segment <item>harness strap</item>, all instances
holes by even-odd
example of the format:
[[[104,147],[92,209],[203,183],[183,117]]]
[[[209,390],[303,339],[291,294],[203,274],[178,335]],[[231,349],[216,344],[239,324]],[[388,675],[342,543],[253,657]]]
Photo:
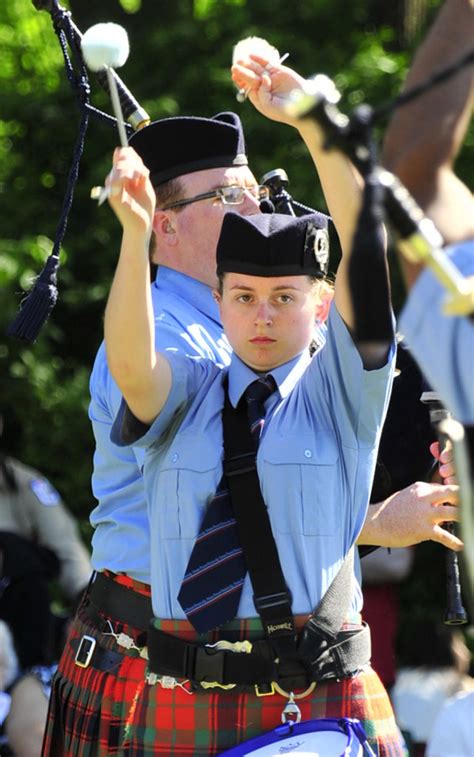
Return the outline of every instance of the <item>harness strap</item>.
[[[256,455],[244,400],[234,409],[229,401],[226,381],[225,386],[225,401],[223,411],[224,448],[225,452],[224,467],[241,544],[254,591],[254,603],[268,638],[274,646],[277,656],[296,656],[296,632],[291,605],[291,595],[287,587],[271,528],[266,506],[262,496],[256,468]]]
[[[262,495],[256,467],[256,458],[245,406],[242,400],[234,410],[228,396],[227,379],[224,384],[225,398],[223,418],[225,458],[224,467],[240,538],[254,591],[254,604],[261,618],[267,637],[274,646],[277,657],[281,658],[297,656],[309,661],[314,657],[314,651],[320,649],[322,641],[334,642],[342,626],[350,604],[352,592],[354,548],[349,551],[338,573],[315,609],[303,632],[297,650],[296,645],[296,633],[291,605],[291,595],[286,584],[272,531],[267,509]]]

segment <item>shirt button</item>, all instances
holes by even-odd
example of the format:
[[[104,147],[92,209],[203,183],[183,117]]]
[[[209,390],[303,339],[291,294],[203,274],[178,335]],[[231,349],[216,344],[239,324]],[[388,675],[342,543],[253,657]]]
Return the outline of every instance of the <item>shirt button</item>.
[[[312,456],[312,451],[310,449],[306,449],[304,452],[304,456],[307,458],[311,458]]]
[[[174,455],[173,453],[171,460],[173,463],[177,462],[177,461],[179,457],[179,456],[176,452]]]

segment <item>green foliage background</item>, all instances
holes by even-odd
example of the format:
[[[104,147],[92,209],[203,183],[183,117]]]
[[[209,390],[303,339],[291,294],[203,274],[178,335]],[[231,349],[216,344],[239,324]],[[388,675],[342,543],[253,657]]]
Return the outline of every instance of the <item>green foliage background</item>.
[[[90,488],[93,441],[87,416],[89,371],[102,334],[102,314],[119,244],[119,228],[107,206],[99,207],[89,199],[90,186],[103,182],[117,138],[115,130],[97,119],[91,119],[65,240],[59,277],[60,299],[36,343],[31,347],[4,337],[5,329],[16,313],[22,291],[28,288],[52,247],[66,186],[80,114],[66,77],[61,51],[48,13],[35,7],[48,4],[29,0],[4,0],[0,5],[0,294],[0,409],[5,418],[5,448],[52,479],[80,523],[86,543],[90,537],[88,515],[94,503]],[[399,92],[409,61],[439,2],[433,0],[381,3],[376,0],[209,0],[104,0],[100,3],[72,0],[67,4],[80,31],[100,21],[115,21],[127,28],[132,52],[120,75],[152,119],[180,114],[211,115],[222,110],[238,110],[244,123],[252,168],[257,176],[280,165],[289,173],[292,196],[313,207],[324,208],[323,198],[301,139],[288,126],[267,122],[246,103],[238,105],[228,71],[233,43],[250,34],[264,37],[290,56],[288,63],[306,76],[322,71],[332,77],[344,95],[341,107],[346,112],[359,103],[381,104]],[[404,591],[409,617],[440,614],[444,599],[440,585],[443,557],[439,547],[427,544],[418,550],[420,566]],[[468,183],[474,177],[474,141],[471,134],[458,167]],[[94,105],[111,113],[109,100],[91,74],[91,97]],[[403,296],[394,266],[396,301],[401,303]]]

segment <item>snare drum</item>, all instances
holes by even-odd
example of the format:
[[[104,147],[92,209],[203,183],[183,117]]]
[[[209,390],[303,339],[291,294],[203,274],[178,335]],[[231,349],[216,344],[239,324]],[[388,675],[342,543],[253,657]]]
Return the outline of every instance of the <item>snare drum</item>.
[[[359,720],[346,718],[324,719],[310,720],[299,723],[286,723],[270,732],[249,740],[222,753],[220,757],[242,757],[247,754],[253,757],[276,757],[297,755],[301,757],[363,757],[365,744],[368,754],[374,754],[366,742],[366,737]]]

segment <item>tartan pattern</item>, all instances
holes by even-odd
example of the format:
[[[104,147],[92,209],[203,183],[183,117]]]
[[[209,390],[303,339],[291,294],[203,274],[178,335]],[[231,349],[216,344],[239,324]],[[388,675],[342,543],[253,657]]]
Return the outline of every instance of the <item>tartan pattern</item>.
[[[136,656],[126,655],[116,675],[77,667],[74,663],[74,655],[67,644],[55,677],[43,749],[43,757],[144,757],[151,755],[166,757],[213,757],[235,745],[280,725],[285,698],[278,694],[261,698],[253,694],[220,691],[189,693],[178,687],[172,690],[145,683],[146,661]],[[316,687],[312,694],[298,702],[303,719],[344,716],[360,718],[377,757],[402,757],[405,753],[400,741],[388,697],[376,673],[370,668],[353,678]],[[263,634],[259,618],[241,621],[234,620],[221,629],[199,637],[188,621],[156,621],[156,627],[192,641],[212,642],[222,637],[231,641],[262,638]],[[97,636],[97,631],[81,617],[80,609],[69,635],[74,638],[86,633]],[[111,649],[118,649],[112,636],[101,636],[101,644]],[[123,630],[133,636],[133,629],[124,626]]]

